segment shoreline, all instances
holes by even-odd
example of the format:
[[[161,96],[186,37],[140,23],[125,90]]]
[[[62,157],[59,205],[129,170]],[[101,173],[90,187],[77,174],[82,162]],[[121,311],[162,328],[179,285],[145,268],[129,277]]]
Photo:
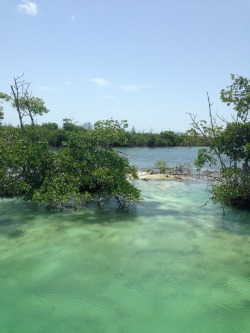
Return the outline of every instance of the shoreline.
[[[175,174],[177,175],[166,173],[156,173],[152,174],[145,172],[138,172],[138,179],[146,181],[151,180],[164,180],[168,181],[175,180],[185,180],[193,178],[197,178],[192,175]]]

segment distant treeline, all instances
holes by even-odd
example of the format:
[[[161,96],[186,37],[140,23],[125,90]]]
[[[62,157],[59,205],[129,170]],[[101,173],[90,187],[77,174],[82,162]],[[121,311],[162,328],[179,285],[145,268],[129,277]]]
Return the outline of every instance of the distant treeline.
[[[149,132],[138,132],[133,129],[125,132],[126,138],[127,138],[126,143],[122,142],[115,142],[112,146],[121,147],[160,147],[183,146],[205,146],[209,145],[208,140],[202,137],[193,136],[191,132],[181,133],[176,133],[172,131],[163,131],[159,133]],[[41,125],[35,125],[35,134],[37,138],[42,139],[46,139],[51,147],[61,147],[66,146],[70,136],[73,132],[84,132],[89,131],[84,128],[69,121],[64,122],[62,128],[59,128],[58,124],[53,122],[44,123]],[[26,132],[29,131],[32,135],[33,129],[31,125],[24,125]],[[10,128],[13,126],[7,125],[1,127]]]

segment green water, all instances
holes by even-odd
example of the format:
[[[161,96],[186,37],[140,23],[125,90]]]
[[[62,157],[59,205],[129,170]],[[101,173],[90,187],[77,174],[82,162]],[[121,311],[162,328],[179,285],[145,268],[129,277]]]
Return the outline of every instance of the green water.
[[[126,333],[195,333],[246,333],[250,331],[250,213],[228,208],[224,218],[220,207],[210,204],[201,208],[207,197],[204,184],[197,181],[189,182],[138,181],[138,186],[143,190],[144,203],[134,208],[128,213],[121,213],[114,207],[106,207],[101,210],[89,208],[73,213],[48,213],[31,209],[17,200],[0,200],[0,333]]]

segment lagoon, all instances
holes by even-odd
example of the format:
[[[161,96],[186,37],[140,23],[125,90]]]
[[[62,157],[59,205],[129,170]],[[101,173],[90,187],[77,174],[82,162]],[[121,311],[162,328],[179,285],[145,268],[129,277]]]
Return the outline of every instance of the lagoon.
[[[250,331],[250,212],[228,207],[224,217],[220,205],[215,205],[210,202],[203,206],[209,196],[204,182],[200,180],[174,181],[146,181],[138,180],[135,185],[142,190],[142,203],[131,208],[129,212],[122,212],[112,205],[101,208],[87,207],[76,212],[50,213],[35,209],[16,199],[0,200],[0,333],[7,333],[58,333],[76,333],[80,332],[99,333],[183,333],[246,333]],[[193,163],[198,148],[172,148],[126,148],[118,149],[127,155],[132,163],[141,169],[152,166],[157,160],[166,161],[170,167],[180,163]]]

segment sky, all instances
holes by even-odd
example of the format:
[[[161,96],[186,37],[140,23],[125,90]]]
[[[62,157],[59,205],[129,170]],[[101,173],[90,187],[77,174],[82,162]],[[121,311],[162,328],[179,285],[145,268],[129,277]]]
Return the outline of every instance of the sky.
[[[0,0],[0,38],[1,42],[0,61],[0,92],[11,93],[10,86],[13,82],[13,78],[24,74],[24,79],[31,83],[30,88],[33,96],[42,98],[50,112],[37,119],[37,123],[55,122],[61,126],[64,118],[69,118],[78,125],[112,118],[116,120],[127,120],[130,128],[134,127],[138,131],[147,131],[158,132],[168,130],[184,132],[190,128],[190,113],[195,114],[201,119],[208,119],[207,91],[213,104],[213,112],[228,118],[234,112],[220,101],[220,90],[231,84],[230,74],[235,74],[250,78],[250,0],[50,0]],[[5,116],[4,123],[18,124],[17,114],[10,106],[4,105]]]

